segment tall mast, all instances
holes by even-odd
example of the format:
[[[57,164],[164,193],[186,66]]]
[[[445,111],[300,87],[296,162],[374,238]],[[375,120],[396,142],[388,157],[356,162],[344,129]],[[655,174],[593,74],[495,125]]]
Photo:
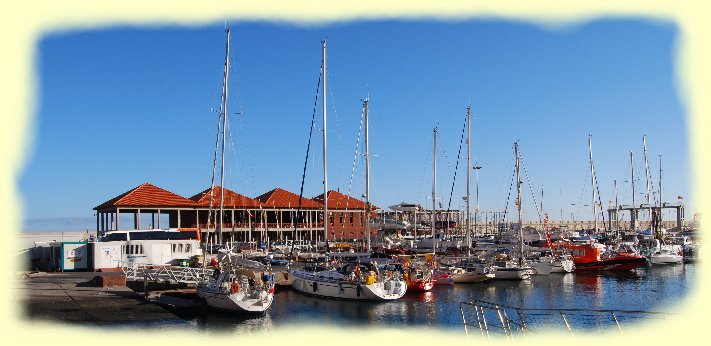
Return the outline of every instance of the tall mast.
[[[662,157],[663,156],[659,155],[659,167],[660,165],[659,172],[659,201],[658,222],[657,221],[658,228],[658,232],[657,236],[661,239],[662,221],[662,209],[663,205],[662,194]]]
[[[431,226],[433,246],[433,251],[436,252],[435,222],[436,210],[436,161],[437,157],[436,153],[437,143],[437,128],[435,127],[433,132],[434,136],[433,157],[433,185],[432,196],[433,206],[432,213]]]
[[[470,126],[470,104],[467,108],[467,167],[466,190],[467,195],[466,200],[466,236],[465,238],[467,251],[471,246],[471,234],[470,221],[471,217],[470,212],[470,188],[471,168],[472,170],[471,161],[471,146],[470,137],[471,133]]]
[[[631,172],[631,176],[632,202],[631,221],[632,231],[636,230],[637,226],[637,208],[635,202],[635,191],[634,170],[634,166],[633,153],[634,152],[630,151]]]
[[[647,192],[647,197],[648,207],[650,219],[650,231],[651,229],[652,211],[650,191],[651,191],[651,183],[650,179],[648,163],[647,158],[646,139],[646,135],[644,135],[643,138],[643,147],[644,151],[645,169],[646,176]]]
[[[326,104],[327,91],[326,60],[326,41],[325,38],[322,42],[322,65],[323,87],[323,96],[322,100],[323,112],[323,173],[324,179],[323,183],[324,187],[324,206],[323,211],[324,233],[324,240],[327,245],[328,237],[328,226],[329,222],[328,213],[328,199],[327,194],[328,190],[327,175],[327,126],[326,117],[327,113]]]
[[[589,137],[589,151],[590,163],[591,175],[592,197],[593,214],[594,222],[594,231],[596,234],[597,230],[597,206],[595,202],[595,188],[594,169],[592,153],[591,136],[590,134]]]
[[[543,216],[544,213],[543,205],[544,193],[544,187],[542,184],[541,189],[541,194],[540,209]]]
[[[366,195],[366,222],[367,244],[367,251],[370,251],[371,247],[370,228],[370,210],[371,208],[369,196],[369,175],[370,171],[369,156],[369,128],[368,105],[368,98],[364,99],[365,119],[365,151],[366,159],[365,163],[366,167],[366,177],[365,181]]]
[[[614,179],[614,183],[615,203],[615,231],[619,233],[619,214],[618,216],[619,211],[618,196],[617,181],[618,180]]]
[[[520,263],[523,256],[523,250],[522,227],[522,213],[521,209],[522,205],[521,196],[521,190],[520,167],[520,160],[518,150],[518,142],[515,142],[515,157],[516,171],[516,175],[517,183],[516,181],[517,191],[517,195],[518,227],[518,239],[519,237],[518,246],[518,258]]]
[[[222,107],[223,111],[222,140],[221,165],[220,201],[219,223],[218,234],[218,244],[222,246],[222,235],[224,212],[224,174],[225,166],[224,168],[225,154],[225,133],[228,111],[228,87],[229,63],[230,33],[229,27],[226,31],[227,35],[226,46],[226,55],[224,69],[224,75],[222,93]]]

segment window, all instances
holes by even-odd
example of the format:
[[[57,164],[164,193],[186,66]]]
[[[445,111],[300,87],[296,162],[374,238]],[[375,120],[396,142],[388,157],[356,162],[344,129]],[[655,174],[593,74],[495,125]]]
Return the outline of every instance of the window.
[[[186,244],[185,247],[185,251],[186,253],[190,253],[191,251],[191,244]]]

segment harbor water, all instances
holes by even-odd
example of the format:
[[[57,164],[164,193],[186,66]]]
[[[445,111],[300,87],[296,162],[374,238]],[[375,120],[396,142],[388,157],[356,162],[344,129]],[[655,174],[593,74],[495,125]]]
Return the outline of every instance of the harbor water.
[[[678,307],[693,290],[700,264],[681,264],[677,265],[646,267],[622,273],[606,272],[578,272],[545,276],[534,275],[530,280],[520,281],[491,280],[483,283],[436,285],[432,291],[423,293],[409,293],[399,300],[383,302],[363,302],[325,299],[304,295],[292,290],[277,291],[275,302],[267,313],[261,316],[244,317],[228,312],[209,310],[187,319],[184,325],[161,326],[168,328],[177,327],[219,332],[233,332],[239,334],[267,333],[282,328],[305,325],[333,327],[414,328],[424,327],[461,332],[463,327],[460,303],[478,300],[521,308],[575,309],[622,310],[656,311],[673,314],[678,312]]]

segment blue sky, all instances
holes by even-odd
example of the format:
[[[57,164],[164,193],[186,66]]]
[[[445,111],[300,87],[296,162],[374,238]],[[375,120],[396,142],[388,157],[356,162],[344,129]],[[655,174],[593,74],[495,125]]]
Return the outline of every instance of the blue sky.
[[[539,204],[541,186],[545,191],[544,207],[553,219],[591,218],[591,197],[587,135],[592,134],[595,167],[603,203],[614,198],[613,179],[617,179],[620,204],[631,200],[629,152],[634,151],[637,193],[646,191],[641,136],[647,134],[648,158],[655,192],[658,188],[660,154],[663,159],[663,200],[676,203],[678,195],[691,198],[686,114],[675,87],[674,52],[679,30],[671,23],[636,20],[605,20],[554,30],[519,22],[478,20],[445,22],[429,21],[359,21],[309,27],[261,22],[232,22],[232,77],[230,110],[243,113],[230,118],[231,133],[225,186],[253,198],[278,186],[298,194],[321,59],[321,40],[328,40],[328,142],[329,188],[359,196],[364,192],[364,164],[359,156],[351,185],[351,174],[364,97],[370,96],[371,200],[382,208],[404,201],[431,205],[433,127],[438,127],[438,196],[447,207],[467,104],[473,111],[472,154],[482,167],[479,173],[480,207],[487,212],[504,210],[513,171],[513,141],[519,141],[525,166],[523,195],[526,220],[537,220],[528,181]],[[94,229],[93,207],[146,181],[189,198],[210,185],[216,118],[209,108],[218,108],[225,40],[224,23],[201,27],[120,27],[51,33],[38,42],[37,68],[39,97],[33,147],[20,182],[26,231]],[[307,198],[322,193],[321,132],[315,132],[305,188]],[[465,193],[464,148],[450,207],[461,208]],[[319,103],[317,127],[322,128]]]

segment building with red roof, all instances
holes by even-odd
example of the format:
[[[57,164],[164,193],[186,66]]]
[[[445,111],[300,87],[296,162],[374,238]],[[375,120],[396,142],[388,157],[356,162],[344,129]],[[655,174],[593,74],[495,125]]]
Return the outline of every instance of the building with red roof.
[[[180,221],[181,211],[193,209],[198,205],[194,201],[148,183],[144,183],[105,202],[92,209],[96,211],[97,223],[97,232],[103,232],[111,230],[118,230],[122,227],[119,216],[123,213],[133,215],[133,229],[140,229],[142,224],[141,215],[148,213],[151,217],[150,228],[170,227],[180,228]],[[162,216],[168,216],[168,224],[161,224]],[[156,215],[158,216],[156,224]]]
[[[306,198],[281,188],[276,188],[253,199],[226,188],[214,186],[187,198],[148,183],[144,183],[95,207],[97,220],[97,232],[102,233],[114,230],[165,228],[181,228],[198,229],[206,239],[212,239],[220,223],[219,206],[222,199],[223,211],[221,216],[222,232],[229,233],[229,240],[253,240],[253,232],[258,232],[258,239],[281,239],[315,239],[323,235],[323,194],[312,199]],[[365,237],[365,214],[367,207],[365,202],[333,190],[328,192],[329,214],[329,239],[356,239]],[[126,214],[132,215],[132,221],[126,221]],[[378,207],[371,205],[371,214]]]
[[[366,202],[341,193],[339,191],[329,190],[327,195],[329,214],[329,239],[361,239],[366,237],[366,211],[368,208]],[[313,198],[313,200],[322,204],[324,203],[324,193]],[[370,209],[372,218],[377,207],[371,204]],[[375,236],[375,230],[371,229],[371,237]]]

